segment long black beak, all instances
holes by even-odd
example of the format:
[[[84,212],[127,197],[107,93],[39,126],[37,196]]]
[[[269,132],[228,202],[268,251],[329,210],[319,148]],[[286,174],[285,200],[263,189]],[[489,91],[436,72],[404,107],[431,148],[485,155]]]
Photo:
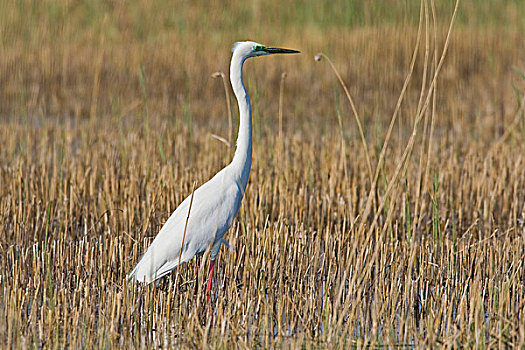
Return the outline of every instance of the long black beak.
[[[289,49],[279,48],[273,47],[269,47],[265,50],[271,54],[287,54],[300,53],[300,51]]]

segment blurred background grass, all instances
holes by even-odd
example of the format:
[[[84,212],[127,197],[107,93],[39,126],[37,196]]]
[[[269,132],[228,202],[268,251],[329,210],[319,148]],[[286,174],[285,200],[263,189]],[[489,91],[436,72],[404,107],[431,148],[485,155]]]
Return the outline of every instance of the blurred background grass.
[[[299,107],[303,116],[335,113],[333,100],[327,104],[315,99],[319,91],[333,90],[333,77],[313,63],[312,56],[321,50],[331,56],[368,114],[388,111],[402,82],[414,43],[419,10],[419,1],[297,1],[285,4],[270,0],[253,2],[185,1],[161,2],[139,1],[32,1],[2,2],[0,16],[0,33],[2,52],[0,59],[1,99],[0,114],[6,116],[19,116],[24,109],[31,115],[89,116],[95,103],[98,114],[107,115],[116,109],[125,110],[142,99],[138,71],[144,71],[150,111],[170,117],[182,114],[190,103],[197,118],[223,115],[224,111],[211,107],[221,105],[220,85],[209,79],[210,74],[219,70],[227,71],[232,42],[249,39],[269,44],[294,47],[305,53],[294,60],[268,60],[257,64],[257,74],[247,75],[249,80],[257,79],[257,92],[269,97],[261,111],[275,112],[276,85],[283,70],[289,71],[290,78],[287,84],[296,103],[287,104],[290,112]],[[524,1],[462,1],[447,66],[449,74],[444,74],[444,88],[455,94],[467,94],[466,88],[476,95],[489,94],[491,105],[508,105],[494,90],[510,89],[513,65],[522,70],[524,46],[521,34],[525,30]],[[441,35],[445,28],[454,4],[451,0],[436,1],[436,18]],[[461,114],[480,113],[471,106],[462,105]]]

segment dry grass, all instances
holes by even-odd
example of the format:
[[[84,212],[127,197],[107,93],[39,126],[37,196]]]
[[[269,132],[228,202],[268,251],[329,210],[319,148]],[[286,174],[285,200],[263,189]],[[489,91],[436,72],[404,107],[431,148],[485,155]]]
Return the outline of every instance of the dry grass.
[[[222,83],[210,77],[213,72],[227,69],[230,43],[246,36],[235,25],[216,32],[217,17],[203,26],[202,4],[180,6],[184,21],[178,22],[176,12],[141,2],[91,10],[62,1],[56,10],[47,1],[33,12],[48,11],[41,19],[25,8],[5,7],[2,27],[0,158],[0,346],[5,347],[197,347],[400,346],[431,347],[525,347],[525,121],[516,96],[524,96],[525,82],[513,69],[524,72],[523,19],[513,17],[517,4],[509,2],[497,9],[486,27],[474,20],[477,8],[467,1],[462,5],[457,25],[453,30],[448,53],[433,94],[429,87],[444,43],[452,8],[438,1],[434,23],[428,2],[428,21],[422,16],[422,29],[412,77],[379,168],[380,152],[418,39],[418,11],[398,10],[383,25],[378,19],[384,9],[373,7],[375,2],[357,2],[365,15],[359,25],[315,25],[307,20],[312,13],[283,12],[303,19],[282,27],[280,34],[269,34],[264,24],[275,25],[256,5],[221,12],[220,5],[209,5],[224,17],[252,12],[250,19],[240,23],[255,40],[301,49],[302,56],[262,59],[247,64],[245,73],[254,106],[254,156],[252,172],[241,212],[226,238],[235,249],[220,252],[214,288],[215,317],[210,325],[203,293],[208,257],[197,258],[174,273],[155,286],[144,287],[127,284],[125,278],[176,205],[190,193],[194,182],[201,184],[229,161],[231,150],[211,135],[228,138],[229,127]],[[377,172],[376,191],[352,111],[328,64],[312,60],[318,50],[327,53],[347,83],[363,127],[373,175]],[[417,120],[413,146],[402,160]],[[429,101],[427,112],[421,112],[420,93]],[[269,13],[278,13],[277,2],[267,1]],[[92,22],[80,21],[93,10]],[[138,21],[142,12],[150,14],[142,24]],[[288,72],[281,90],[281,75]],[[370,196],[370,213],[364,216]]]

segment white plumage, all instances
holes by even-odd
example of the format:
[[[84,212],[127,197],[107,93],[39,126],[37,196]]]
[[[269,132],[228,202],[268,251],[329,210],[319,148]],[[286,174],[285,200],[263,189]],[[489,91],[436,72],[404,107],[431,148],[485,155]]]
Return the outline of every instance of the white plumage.
[[[197,254],[206,250],[210,244],[214,244],[212,259],[217,255],[223,236],[229,228],[238,211],[246,184],[236,177],[230,164],[202,186],[196,189],[188,222],[180,263],[188,262]],[[167,274],[178,265],[181,246],[191,194],[180,204],[167,221],[131,274],[140,282],[149,283]]]
[[[236,42],[232,49],[233,53],[230,68],[230,80],[238,103],[240,118],[237,146],[232,162],[195,191],[183,244],[182,241],[191,198],[191,194],[181,203],[166,222],[139,262],[128,277],[141,282],[149,283],[167,274],[179,264],[179,255],[181,263],[191,260],[195,255],[204,251],[212,244],[211,261],[207,292],[209,297],[214,262],[223,241],[223,237],[231,225],[240,207],[248,181],[251,166],[252,154],[252,124],[250,100],[243,83],[242,76],[242,69],[244,61],[248,58],[276,53],[297,53],[299,51],[267,47],[251,41]],[[182,255],[179,254],[182,245]]]

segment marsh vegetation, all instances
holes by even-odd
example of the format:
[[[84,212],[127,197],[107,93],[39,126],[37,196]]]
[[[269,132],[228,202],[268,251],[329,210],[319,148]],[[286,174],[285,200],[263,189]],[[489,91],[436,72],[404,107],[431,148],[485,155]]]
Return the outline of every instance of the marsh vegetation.
[[[525,332],[525,119],[523,111],[525,80],[524,4],[520,1],[461,1],[452,29],[453,1],[370,2],[366,1],[305,2],[286,9],[276,0],[249,3],[165,2],[74,2],[62,0],[5,4],[0,15],[0,346],[5,347],[200,347],[397,346],[524,347]],[[155,286],[128,285],[125,278],[167,218],[196,183],[203,183],[230,161],[232,138],[223,83],[211,74],[227,70],[232,42],[247,39],[299,49],[304,53],[288,60],[268,59],[246,64],[245,76],[254,111],[254,144],[252,173],[239,216],[226,237],[233,249],[220,251],[214,289],[215,317],[210,325],[203,293],[208,262],[206,255],[182,266]],[[343,80],[355,106],[355,112],[327,59],[313,61],[318,51],[328,55]],[[236,131],[237,119],[234,108],[232,129]],[[355,117],[362,123],[363,140]]]

